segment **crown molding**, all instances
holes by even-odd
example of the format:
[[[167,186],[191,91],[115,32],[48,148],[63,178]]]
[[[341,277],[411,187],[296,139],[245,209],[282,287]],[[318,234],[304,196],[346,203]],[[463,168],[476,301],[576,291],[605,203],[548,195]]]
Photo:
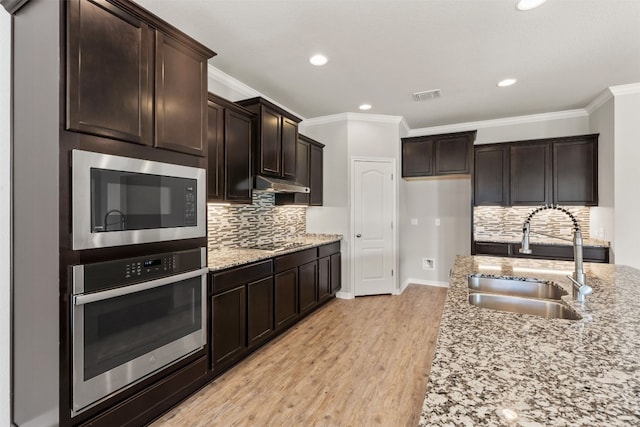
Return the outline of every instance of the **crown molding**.
[[[635,83],[631,84],[613,86],[609,87],[609,89],[613,94],[615,96],[632,94],[636,94],[640,93],[640,83]]]
[[[210,64],[208,64],[207,74],[209,79],[216,81],[221,84],[228,87],[233,90],[241,93],[244,97],[249,98],[260,96],[262,96],[262,94],[228,74],[227,74],[215,67]]]
[[[304,120],[304,116],[296,112],[247,85],[228,74],[218,69],[210,64],[208,64],[207,74],[209,79],[213,80],[243,95],[242,99],[261,97],[296,116]],[[230,100],[233,101],[237,101],[241,99]]]
[[[585,107],[585,111],[590,115],[597,110],[608,101],[613,98],[613,94],[609,87],[602,92]]]
[[[306,126],[313,126],[344,121],[358,121],[379,123],[392,124],[397,124],[404,127],[405,129],[409,129],[408,125],[402,116],[379,115],[375,114],[357,113],[340,113],[338,114],[328,115],[304,120],[303,123]]]
[[[447,125],[414,129],[409,130],[409,136],[418,136],[474,130],[482,128],[505,126],[544,121],[583,117],[587,117],[589,113],[584,109],[575,109],[556,112],[545,113],[488,120],[462,123]]]

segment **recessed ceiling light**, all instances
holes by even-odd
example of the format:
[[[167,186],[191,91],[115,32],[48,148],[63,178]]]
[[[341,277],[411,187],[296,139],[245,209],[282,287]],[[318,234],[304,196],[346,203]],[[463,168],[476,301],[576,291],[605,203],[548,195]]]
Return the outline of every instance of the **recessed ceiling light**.
[[[368,110],[372,108],[373,107],[369,104],[361,104],[359,107],[360,110]]]
[[[323,55],[319,54],[316,54],[309,59],[309,61],[312,65],[319,66],[325,65],[328,61],[327,57]]]
[[[521,11],[527,11],[535,8],[538,7],[543,4],[547,0],[519,0],[516,5],[516,8]]]
[[[512,85],[516,83],[517,81],[517,79],[513,78],[506,78],[508,79],[504,79],[497,83],[497,86],[502,87],[507,87]]]

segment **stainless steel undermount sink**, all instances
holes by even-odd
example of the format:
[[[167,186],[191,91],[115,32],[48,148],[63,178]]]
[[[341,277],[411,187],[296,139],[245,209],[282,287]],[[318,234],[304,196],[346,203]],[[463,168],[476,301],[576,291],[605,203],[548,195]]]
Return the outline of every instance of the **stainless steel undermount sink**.
[[[506,278],[477,275],[470,275],[468,278],[468,287],[470,291],[486,292],[488,293],[528,298],[536,298],[560,300],[562,296],[569,295],[566,291],[552,282],[533,279],[519,278]]]
[[[528,298],[477,292],[469,292],[469,303],[477,307],[509,312],[534,315],[547,318],[558,319],[579,320],[583,318],[565,303],[551,300]]]
[[[569,295],[564,289],[552,282],[548,281],[526,278],[497,277],[478,274],[468,275],[468,287],[469,291],[468,302],[476,307],[501,311],[534,315],[554,319],[578,320],[582,318],[575,310],[561,300],[562,296]]]

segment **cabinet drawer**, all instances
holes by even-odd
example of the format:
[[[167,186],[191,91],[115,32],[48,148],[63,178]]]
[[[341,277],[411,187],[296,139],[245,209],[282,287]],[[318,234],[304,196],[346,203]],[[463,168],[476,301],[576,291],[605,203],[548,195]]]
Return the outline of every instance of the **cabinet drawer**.
[[[320,258],[328,256],[332,254],[340,252],[340,242],[335,242],[333,243],[321,246],[318,249],[318,257]]]
[[[298,266],[312,261],[316,259],[318,255],[318,252],[316,247],[308,249],[290,254],[281,256],[275,259],[275,272],[278,273]]]
[[[273,273],[272,260],[268,260],[237,268],[220,273],[214,273],[211,282],[211,292],[216,294],[232,288],[239,285],[258,280]]]

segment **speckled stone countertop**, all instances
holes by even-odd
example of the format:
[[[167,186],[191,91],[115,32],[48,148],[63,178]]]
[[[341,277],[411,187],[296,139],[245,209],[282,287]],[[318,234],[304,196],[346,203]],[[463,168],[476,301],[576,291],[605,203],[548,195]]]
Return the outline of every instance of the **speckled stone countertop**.
[[[573,246],[572,242],[565,239],[556,238],[552,237],[538,236],[537,237],[533,232],[530,237],[530,243],[535,244],[554,245]],[[521,243],[522,235],[518,236],[477,236],[473,239],[477,242],[504,243]],[[590,238],[583,238],[583,246],[600,247],[610,247],[610,242],[602,240]]]
[[[330,243],[340,241],[343,235],[331,234],[305,234],[292,239],[288,239],[287,242],[305,243],[304,245],[289,249],[278,251],[272,251],[252,249],[240,247],[227,247],[208,251],[208,266],[210,271],[217,271],[232,267],[246,264],[261,260],[270,258]]]
[[[572,301],[570,282],[565,276],[573,271],[573,262],[491,257],[458,256],[454,263],[419,426],[639,426],[640,419],[640,270],[621,265],[585,263],[587,282],[594,290],[583,304]],[[572,321],[503,312],[473,306],[468,303],[467,277],[471,272],[499,276],[529,277],[550,280],[567,290],[570,295],[561,298],[582,316],[582,320]]]

